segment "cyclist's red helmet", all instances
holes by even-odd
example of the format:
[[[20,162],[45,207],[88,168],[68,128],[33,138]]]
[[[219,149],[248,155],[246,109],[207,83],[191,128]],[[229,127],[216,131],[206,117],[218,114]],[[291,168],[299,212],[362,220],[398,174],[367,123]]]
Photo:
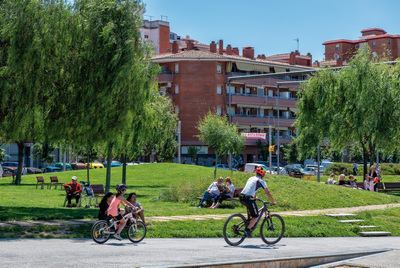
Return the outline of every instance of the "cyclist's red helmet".
[[[256,174],[259,174],[260,176],[264,176],[266,173],[265,169],[261,167],[259,167],[255,170]]]

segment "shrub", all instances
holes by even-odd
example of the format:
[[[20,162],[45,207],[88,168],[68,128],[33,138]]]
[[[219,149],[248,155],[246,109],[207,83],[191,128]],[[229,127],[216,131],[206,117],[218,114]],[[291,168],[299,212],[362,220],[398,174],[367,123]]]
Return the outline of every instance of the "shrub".
[[[384,163],[380,164],[381,168],[381,175],[396,175],[395,169],[393,168],[394,166],[394,164],[385,164],[387,163],[383,164]],[[400,169],[398,170],[399,172],[400,170]]]
[[[347,173],[349,176],[352,172],[352,164],[346,163],[335,163],[326,168],[324,175],[329,175],[332,173],[336,174],[334,175],[346,174],[345,170],[347,167]]]

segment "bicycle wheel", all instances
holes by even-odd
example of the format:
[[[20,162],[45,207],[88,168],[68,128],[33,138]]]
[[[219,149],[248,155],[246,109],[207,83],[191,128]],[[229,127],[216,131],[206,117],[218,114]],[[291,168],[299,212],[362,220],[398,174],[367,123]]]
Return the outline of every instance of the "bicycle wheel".
[[[127,235],[130,241],[134,243],[136,243],[140,242],[145,238],[147,231],[145,226],[142,221],[137,221],[137,224],[130,224],[127,228]]]
[[[285,224],[283,218],[279,215],[275,214],[271,214],[271,219],[267,217],[264,220],[261,225],[260,230],[260,234],[263,241],[268,244],[274,244],[281,240],[284,234],[285,230]]]
[[[223,232],[224,238],[227,243],[232,246],[236,246],[240,244],[244,241],[245,237],[244,231],[245,227],[245,223],[246,219],[245,218],[242,214],[238,213],[230,215],[225,223],[223,228]]]
[[[100,244],[104,243],[109,239],[110,235],[109,233],[106,233],[108,229],[108,222],[104,220],[100,220],[100,221],[95,222],[92,228],[91,233],[92,238],[95,242]]]

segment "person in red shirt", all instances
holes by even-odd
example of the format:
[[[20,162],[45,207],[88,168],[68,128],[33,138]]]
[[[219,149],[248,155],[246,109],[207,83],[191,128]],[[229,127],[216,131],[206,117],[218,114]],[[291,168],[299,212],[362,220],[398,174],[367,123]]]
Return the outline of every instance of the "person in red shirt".
[[[81,184],[77,182],[77,177],[75,176],[72,177],[72,181],[71,183],[63,184],[67,191],[68,206],[70,207],[72,206],[71,203],[72,198],[75,198],[76,200],[76,205],[78,204],[80,197],[82,193],[82,189]]]

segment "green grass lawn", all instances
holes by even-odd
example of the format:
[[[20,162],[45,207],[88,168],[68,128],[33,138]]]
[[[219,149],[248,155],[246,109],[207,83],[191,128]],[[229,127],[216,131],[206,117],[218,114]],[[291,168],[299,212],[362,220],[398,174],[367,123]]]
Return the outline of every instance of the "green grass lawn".
[[[164,163],[151,164],[127,167],[127,181],[128,189],[127,193],[136,192],[138,197],[138,201],[142,203],[146,216],[196,215],[209,214],[230,214],[236,212],[245,213],[245,208],[238,203],[235,207],[229,202],[224,202],[219,210],[197,209],[198,201],[194,197],[201,196],[210,183],[214,181],[213,169],[199,166]],[[272,175],[267,175],[266,181],[278,205],[271,211],[285,211],[348,207],[380,204],[399,203],[400,197],[392,195],[352,189],[294,178]],[[11,178],[1,178],[0,189],[0,220],[33,220],[95,218],[98,212],[98,208],[64,208],[65,191],[57,189],[36,189],[36,175],[27,175],[22,178],[21,186],[10,185]],[[223,221],[211,221],[159,222],[154,222],[150,237],[188,237],[189,233],[196,236],[221,236]],[[251,174],[247,173],[218,170],[216,176],[231,177],[236,187],[243,187]],[[86,179],[86,170],[72,171],[49,174],[44,174],[45,181],[50,181],[49,177],[56,175],[61,182],[70,182],[72,176],[78,176],[78,181]],[[90,173],[90,179],[93,184],[105,184],[106,169],[96,170],[92,169]],[[115,185],[121,182],[122,168],[117,167],[112,168],[111,191],[115,192]],[[323,227],[324,231],[318,231],[323,235],[330,236],[328,219],[321,217],[310,217],[309,220],[327,226]],[[284,217],[289,222],[293,222],[293,227],[303,226],[306,217]],[[302,230],[294,231],[293,236],[302,236],[311,232],[304,226]],[[385,181],[400,181],[397,176],[384,176]],[[257,195],[263,199],[267,200],[266,195],[260,190]],[[317,236],[316,229],[310,233]],[[322,181],[326,180],[326,176],[322,176]]]

